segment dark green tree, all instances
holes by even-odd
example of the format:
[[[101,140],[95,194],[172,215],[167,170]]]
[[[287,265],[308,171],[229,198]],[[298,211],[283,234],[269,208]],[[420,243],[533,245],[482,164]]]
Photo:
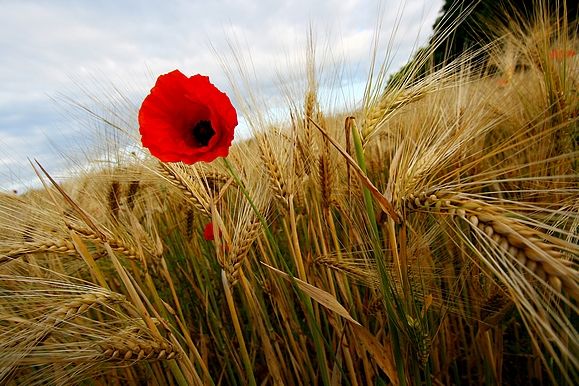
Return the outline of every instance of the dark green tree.
[[[507,26],[514,22],[531,25],[535,19],[544,15],[547,10],[552,17],[562,18],[565,13],[569,25],[576,25],[579,1],[574,0],[445,0],[438,17],[433,26],[433,33],[427,45],[419,49],[411,60],[389,78],[388,86],[391,87],[399,83],[405,83],[408,79],[420,79],[434,68],[438,68],[455,59],[466,50],[475,50],[483,47],[498,37],[501,32],[500,26]],[[488,71],[493,69],[486,68],[487,56],[482,50],[473,60]]]
[[[434,32],[429,44],[433,44],[449,29],[453,31],[438,46],[434,52],[434,64],[438,66],[454,59],[466,50],[480,48],[487,44],[497,37],[498,30],[493,30],[491,26],[508,25],[509,21],[515,20],[520,23],[530,23],[548,8],[551,15],[562,15],[565,11],[569,22],[576,21],[579,1],[575,0],[505,0],[501,1],[493,0],[446,0],[441,10],[441,14],[434,24]]]

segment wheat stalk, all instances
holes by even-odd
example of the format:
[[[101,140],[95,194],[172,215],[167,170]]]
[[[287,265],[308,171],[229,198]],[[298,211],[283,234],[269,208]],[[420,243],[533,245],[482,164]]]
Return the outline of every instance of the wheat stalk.
[[[34,354],[38,350],[42,351],[44,345],[53,335],[62,331],[68,331],[74,319],[84,314],[90,309],[99,305],[109,308],[115,304],[126,302],[125,296],[99,288],[95,288],[86,293],[78,294],[71,299],[61,303],[55,309],[36,318],[31,318],[31,312],[37,312],[43,310],[34,308],[39,306],[43,307],[50,306],[50,302],[55,301],[50,298],[50,290],[36,288],[11,292],[14,310],[10,315],[20,312],[24,317],[17,317],[3,314],[3,319],[9,322],[6,331],[10,333],[0,337],[0,350],[6,356],[0,360],[0,381],[5,380],[19,366],[27,364],[43,364],[43,358]],[[71,286],[67,283],[61,282],[44,283],[39,277],[35,279],[11,276],[4,276],[1,282],[12,281],[20,285],[32,284],[45,285],[54,285],[62,290]],[[33,299],[36,303],[26,303],[25,299]],[[7,312],[6,307],[0,307],[3,313]]]
[[[242,265],[252,245],[259,235],[261,227],[260,221],[255,218],[243,227],[239,233],[235,235],[233,247],[231,251],[228,255],[223,265],[228,280],[231,285],[235,285],[238,281]]]
[[[548,282],[553,289],[559,293],[563,290],[567,291],[573,299],[579,299],[578,273],[569,265],[569,261],[565,259],[565,251],[558,245],[552,243],[553,239],[539,231],[521,223],[508,216],[496,206],[492,206],[479,200],[461,198],[460,195],[450,195],[439,192],[430,194],[423,193],[402,198],[403,205],[411,211],[416,210],[429,210],[459,218],[483,233],[497,245],[503,253],[515,259],[521,265],[544,281]]]
[[[132,180],[130,182],[126,198],[127,200],[127,205],[130,211],[134,208],[135,201],[135,197],[136,197],[138,192],[141,185],[139,180]]]
[[[320,148],[321,153],[318,160],[319,181],[322,201],[322,206],[327,209],[331,206],[334,201],[333,196],[335,176],[334,164],[331,162],[330,147],[328,139],[324,137],[322,139],[322,145]],[[317,122],[320,127],[327,129],[327,125],[326,121],[321,113],[317,113]]]
[[[327,256],[322,256],[315,258],[314,263],[320,264],[338,272],[342,272],[348,276],[352,277],[370,287],[376,287],[379,281],[379,279],[375,267],[367,267],[365,263],[361,265],[346,259],[336,259],[335,257]]]
[[[108,306],[126,301],[124,296],[113,292],[94,291],[79,296],[78,298],[64,304],[52,313],[47,316],[46,320],[52,324],[52,327],[56,327],[67,321],[84,313],[91,308],[97,305],[103,305]]]
[[[71,255],[76,255],[77,253],[72,242],[63,238],[62,240],[31,243],[27,243],[22,247],[2,252],[0,252],[0,264],[23,255],[41,253],[55,253]]]
[[[118,220],[120,208],[121,186],[117,180],[113,180],[110,185],[108,195],[108,200],[109,208],[111,216],[114,220]]]
[[[129,362],[132,364],[138,361],[152,361],[178,359],[180,355],[168,341],[156,339],[145,339],[141,337],[129,335],[125,336],[121,334],[112,337],[105,342],[98,344],[101,351],[101,358],[107,361],[121,362]]]
[[[113,237],[108,236],[104,237],[95,232],[90,229],[86,228],[82,228],[71,223],[67,223],[67,226],[72,230],[79,234],[82,238],[96,243],[101,244],[107,243],[113,250],[120,253],[129,259],[136,260],[141,260],[137,252],[134,247],[129,246],[124,242],[120,240]]]
[[[191,185],[182,174],[180,170],[175,166],[160,162],[159,167],[161,174],[173,185],[178,188],[193,206],[195,209],[209,217],[211,216],[208,203],[193,189]]]
[[[278,162],[271,148],[269,141],[266,138],[258,137],[258,144],[260,152],[260,156],[265,166],[271,187],[274,195],[281,204],[284,209],[287,209],[289,205],[289,199],[290,195],[288,191],[288,187],[286,182],[282,175]]]

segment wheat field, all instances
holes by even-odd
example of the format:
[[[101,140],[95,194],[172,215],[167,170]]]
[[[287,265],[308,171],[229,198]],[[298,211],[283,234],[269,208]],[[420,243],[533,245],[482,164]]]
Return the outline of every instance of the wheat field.
[[[136,120],[117,125],[104,116],[99,122],[104,131],[118,130],[105,144],[114,162],[57,184],[39,162],[32,164],[45,187],[18,195],[0,194],[0,384],[11,385],[343,385],[527,385],[574,384],[579,376],[578,300],[579,214],[579,67],[577,27],[544,15],[530,24],[510,24],[493,43],[436,69],[428,67],[432,50],[421,51],[402,75],[388,83],[384,70],[370,76],[363,103],[353,111],[325,112],[320,106],[314,42],[307,49],[307,80],[299,98],[288,98],[288,119],[275,125],[260,106],[260,98],[244,98],[240,110],[252,128],[252,138],[234,143],[228,157],[190,165],[160,162],[153,157],[114,157],[126,142],[114,139],[118,135],[139,146]],[[234,78],[244,69],[224,68]],[[214,240],[203,236],[210,228]],[[490,59],[481,63],[481,52]]]

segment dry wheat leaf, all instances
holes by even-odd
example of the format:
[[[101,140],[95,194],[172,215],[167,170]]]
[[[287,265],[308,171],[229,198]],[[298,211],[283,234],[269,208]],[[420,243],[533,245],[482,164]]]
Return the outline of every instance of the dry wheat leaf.
[[[109,287],[105,279],[97,265],[92,255],[89,251],[82,239],[73,231],[71,229],[70,234],[75,248],[80,255],[88,266],[92,274],[94,274],[97,279],[98,283],[103,287],[109,289]]]
[[[363,326],[358,324],[356,325],[352,325],[352,328],[360,342],[376,362],[381,369],[386,373],[393,385],[399,385],[399,381],[392,353],[392,350],[389,342],[383,344]]]
[[[341,305],[333,295],[321,289],[299,279],[291,276],[263,262],[260,263],[288,280],[294,280],[300,289],[316,301],[328,309],[337,313],[354,324],[360,326],[360,325],[356,320],[352,318],[348,311]]]
[[[354,159],[344,150],[341,147],[334,139],[330,137],[328,133],[311,119],[310,120],[314,125],[330,142],[342,155],[348,163],[353,168],[363,184],[368,189],[383,211],[389,214],[396,223],[400,223],[400,217],[389,200],[382,194],[370,180]]]

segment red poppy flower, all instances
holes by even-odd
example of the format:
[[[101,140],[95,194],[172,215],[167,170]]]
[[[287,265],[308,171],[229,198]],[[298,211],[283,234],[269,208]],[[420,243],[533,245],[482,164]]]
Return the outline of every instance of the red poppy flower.
[[[234,136],[234,130],[238,123],[236,111],[226,94],[217,89],[206,76],[198,75],[187,77],[177,69],[169,73],[159,76],[155,85],[143,102],[139,114],[140,133],[142,137],[142,144],[150,150],[151,154],[164,162],[176,162],[180,161],[190,164],[200,161],[211,162],[216,158],[227,156]]]
[[[204,233],[203,232],[204,237],[207,241],[211,241],[214,240],[214,233],[213,224],[210,222],[205,226]]]

